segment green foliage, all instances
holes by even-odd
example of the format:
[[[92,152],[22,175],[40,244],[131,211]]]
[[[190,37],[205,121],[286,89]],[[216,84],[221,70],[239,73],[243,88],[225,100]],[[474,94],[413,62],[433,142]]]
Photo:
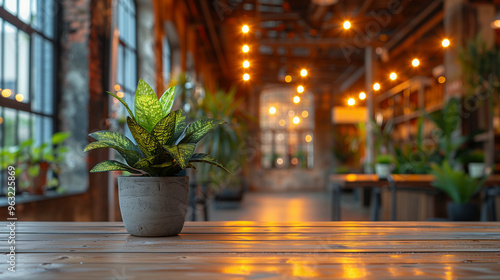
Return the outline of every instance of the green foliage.
[[[95,132],[88,135],[98,141],[87,144],[84,152],[101,148],[111,148],[117,150],[127,163],[110,160],[102,162],[93,167],[90,172],[121,171],[148,176],[172,176],[187,168],[196,168],[192,163],[204,162],[230,172],[213,157],[207,154],[195,154],[196,144],[214,129],[225,122],[212,119],[201,119],[196,121],[188,126],[186,122],[186,114],[181,110],[171,111],[175,95],[175,87],[168,88],[159,100],[151,87],[141,79],[138,84],[135,96],[135,116],[126,103],[116,95],[109,93],[120,101],[127,109],[130,115],[126,120],[135,142],[116,132],[104,131]]]
[[[381,164],[390,164],[394,163],[394,157],[392,155],[388,154],[380,154],[376,156],[375,161],[376,163]]]
[[[480,150],[474,150],[472,151],[464,157],[464,162],[467,163],[484,163],[485,159],[484,152]]]
[[[394,146],[392,139],[392,135],[393,123],[391,119],[383,126],[378,124],[372,119],[370,119],[370,127],[373,134],[374,142],[374,148],[377,153],[386,153],[388,152],[392,154],[394,151],[392,150]]]
[[[456,204],[467,204],[470,200],[481,188],[487,177],[480,179],[472,178],[462,171],[453,170],[449,163],[445,160],[441,165],[433,164],[431,174],[435,175],[435,178],[432,185],[446,193]]]

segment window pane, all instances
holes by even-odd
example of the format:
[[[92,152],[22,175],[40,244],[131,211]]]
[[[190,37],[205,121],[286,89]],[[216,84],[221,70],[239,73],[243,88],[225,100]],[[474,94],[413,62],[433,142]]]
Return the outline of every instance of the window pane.
[[[42,21],[43,9],[41,8],[43,3],[43,0],[32,0],[31,5],[31,13],[33,18],[32,21],[31,26],[37,30],[40,31],[42,28]]]
[[[41,112],[42,108],[42,88],[43,83],[42,79],[43,71],[42,64],[43,66],[42,59],[42,40],[40,36],[34,33],[32,43],[32,65],[31,69],[32,69],[31,75],[32,87],[32,92],[33,94],[31,102],[31,107],[32,111],[37,112]]]
[[[43,27],[45,35],[50,38],[53,38],[54,34],[54,19],[57,15],[57,7],[54,2],[54,0],[44,0],[45,7],[42,13],[44,23],[44,27]]]
[[[5,0],[5,2],[4,6],[6,10],[15,15],[17,15],[17,0]]]
[[[125,10],[123,5],[120,0],[118,7],[118,28],[120,32],[120,37],[123,41],[124,35],[124,25],[125,27],[124,21],[126,14],[125,15]]]
[[[42,143],[49,142],[51,141],[52,133],[53,132],[52,119],[47,117],[43,117],[43,134]]]
[[[2,58],[3,48],[3,21],[0,17],[0,77],[2,77],[2,67],[1,67],[3,64]],[[0,83],[0,85],[1,87],[2,85]],[[1,79],[0,81],[1,82]]]
[[[135,15],[131,14],[129,14],[130,19],[129,22],[129,30],[130,34],[129,38],[130,38],[129,42],[130,46],[134,49],[136,48],[136,22]]]
[[[123,82],[124,64],[123,62],[124,60],[124,49],[122,45],[118,45],[117,65],[117,74],[116,81],[119,85],[123,87],[124,83]]]
[[[18,57],[18,75],[17,94],[21,94],[23,97],[23,103],[28,103],[30,98],[29,91],[29,77],[30,69],[29,65],[30,59],[29,47],[30,43],[30,38],[28,34],[19,30],[18,37],[18,42],[19,46],[18,51],[19,52]]]
[[[24,22],[29,24],[31,19],[31,13],[30,0],[21,0],[19,3],[20,7],[19,8],[19,18],[24,21]]]
[[[19,143],[21,143],[26,140],[30,139],[30,114],[26,112],[20,111],[19,112],[18,131],[19,139]]]
[[[4,27],[4,40],[3,51],[4,63],[3,68],[5,72],[3,76],[3,87],[11,90],[12,93],[11,98],[13,98],[13,96],[17,90],[15,86],[16,85],[17,63],[16,65],[17,48],[16,44],[17,40],[17,34],[16,29],[11,25],[5,22]]]
[[[43,137],[43,126],[42,117],[39,115],[34,115],[33,120],[34,118],[33,125],[34,123],[33,133],[33,137],[35,145],[37,146],[41,145]]]
[[[5,133],[4,146],[7,147],[16,145],[15,139],[16,135],[16,125],[17,127],[16,118],[16,111],[12,109],[6,108],[4,108],[4,126],[5,124],[4,131]]]
[[[53,64],[53,48],[52,44],[48,41],[44,40],[43,45],[44,52],[43,73],[43,90],[42,94],[43,98],[43,112],[47,114],[53,114],[53,77],[54,73]]]

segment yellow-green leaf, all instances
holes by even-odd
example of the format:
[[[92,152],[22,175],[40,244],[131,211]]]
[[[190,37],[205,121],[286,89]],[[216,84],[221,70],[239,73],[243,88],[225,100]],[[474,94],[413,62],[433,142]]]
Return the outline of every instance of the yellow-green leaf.
[[[175,94],[175,86],[172,86],[166,90],[160,98],[159,100],[162,107],[163,117],[167,116],[171,111],[172,106],[173,106]]]
[[[163,116],[162,111],[162,107],[153,89],[144,81],[140,79],[136,90],[135,99],[135,118],[138,124],[144,128],[149,132],[151,132],[153,128],[157,123]]]
[[[172,112],[165,117],[160,120],[155,126],[152,131],[153,136],[158,140],[161,145],[168,145],[173,144],[174,135],[175,131],[176,116],[175,112]]]
[[[135,119],[134,115],[128,105],[123,99],[119,97],[115,94],[108,91],[107,93],[111,95],[115,98],[119,100],[124,106],[127,110],[131,118]]]
[[[183,169],[185,169],[187,165],[189,160],[192,156],[197,145],[193,144],[180,144],[178,145],[171,145],[163,146],[166,151],[173,157],[178,165]]]
[[[129,117],[127,117],[127,123],[130,130],[140,149],[146,157],[147,157],[159,154],[161,150],[161,146],[152,134],[151,134]]]
[[[96,141],[91,143],[90,143],[85,147],[84,152],[100,148],[112,148],[119,152],[122,157],[126,160],[129,165],[132,165],[136,163],[140,159],[140,155],[135,151],[130,150],[126,150],[121,147],[105,141]]]
[[[198,142],[209,133],[216,127],[221,124],[225,123],[224,121],[215,119],[201,119],[189,125],[186,130],[184,138],[182,139],[180,143],[196,143]]]
[[[93,168],[89,171],[93,173],[96,172],[119,171],[125,171],[136,174],[142,174],[142,172],[138,170],[132,168],[120,162],[112,160],[108,160],[99,163],[93,167]]]
[[[175,115],[176,115],[175,122],[174,141],[178,140],[180,138],[184,131],[186,127],[186,116],[185,112],[181,109],[174,111]]]
[[[208,154],[202,153],[197,153],[193,155],[189,161],[189,163],[198,162],[207,163],[215,166],[220,168],[229,173],[231,172],[220,163],[212,156]]]

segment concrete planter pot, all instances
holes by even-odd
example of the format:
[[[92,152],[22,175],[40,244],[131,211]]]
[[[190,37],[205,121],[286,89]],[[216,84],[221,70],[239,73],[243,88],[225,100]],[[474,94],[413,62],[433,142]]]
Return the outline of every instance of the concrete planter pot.
[[[468,166],[469,173],[470,177],[475,178],[480,178],[484,176],[486,167],[484,163],[469,163]]]
[[[391,173],[392,165],[390,164],[375,163],[375,172],[379,179],[387,179],[388,177]]]
[[[181,177],[130,177],[118,177],[119,201],[121,214],[126,229],[131,235],[148,237],[155,236],[174,236],[180,233],[184,225],[186,214],[188,209],[189,177],[185,176]]]

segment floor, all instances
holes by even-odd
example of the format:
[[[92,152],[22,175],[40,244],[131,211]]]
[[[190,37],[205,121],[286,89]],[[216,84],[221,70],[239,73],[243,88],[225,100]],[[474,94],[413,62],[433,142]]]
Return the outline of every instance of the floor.
[[[209,221],[233,221],[237,220],[248,221],[275,221],[286,222],[309,221],[329,221],[330,217],[331,205],[329,193],[319,192],[299,192],[281,193],[249,192],[244,194],[244,198],[239,207],[232,209],[221,209],[221,205],[217,204],[212,200],[209,204]],[[341,206],[342,220],[360,221],[369,220],[369,209],[361,207],[352,194],[343,194]],[[222,205],[223,206],[239,206],[237,205]],[[198,214],[198,220],[202,217]]]

